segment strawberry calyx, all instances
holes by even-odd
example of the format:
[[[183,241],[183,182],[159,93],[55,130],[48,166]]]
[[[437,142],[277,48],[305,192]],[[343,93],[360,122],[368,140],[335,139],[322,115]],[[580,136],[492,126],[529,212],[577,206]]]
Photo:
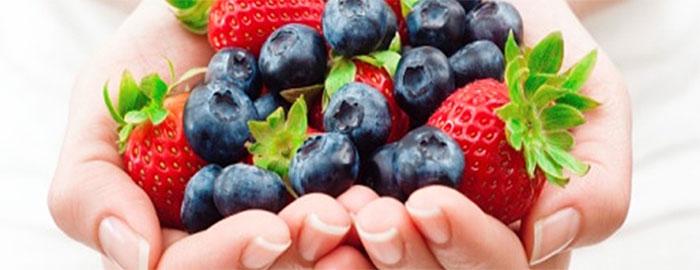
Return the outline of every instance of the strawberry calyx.
[[[401,0],[401,5],[402,13],[403,17],[406,17],[411,11],[420,1],[421,0]]]
[[[184,28],[196,34],[205,35],[207,31],[210,10],[214,0],[166,0],[178,20],[180,21]]]
[[[291,160],[307,138],[308,121],[307,120],[307,106],[304,97],[300,96],[291,106],[286,117],[284,109],[280,107],[272,113],[263,121],[248,121],[249,132],[255,141],[246,143],[246,148],[253,157],[253,164],[258,167],[277,173],[284,181],[291,194],[294,194],[287,176]]]
[[[135,127],[148,121],[157,126],[163,122],[167,117],[169,113],[164,106],[164,101],[172,89],[190,79],[206,72],[206,68],[196,68],[188,71],[181,76],[178,80],[171,84],[167,84],[158,73],[148,74],[141,79],[140,83],[137,83],[132,74],[127,70],[123,72],[121,80],[117,106],[115,106],[110,97],[108,86],[109,82],[106,82],[103,87],[103,99],[111,116],[117,123],[119,153],[123,153],[125,149],[129,136]],[[171,80],[175,78],[173,65],[168,61]]]
[[[564,186],[570,181],[563,171],[565,169],[579,176],[585,175],[590,167],[573,156],[568,152],[574,147],[574,139],[570,130],[585,123],[584,113],[598,107],[600,103],[582,94],[580,90],[592,72],[597,56],[597,51],[593,50],[565,72],[559,73],[563,60],[564,44],[561,32],[551,33],[532,48],[519,48],[511,31],[505,46],[506,67],[505,80],[511,101],[495,111],[499,118],[504,121],[507,141],[515,149],[523,152],[529,178],[534,178],[536,169],[541,168],[549,182],[559,186]]]
[[[330,97],[342,87],[346,84],[354,81],[358,69],[352,60],[358,60],[369,64],[376,67],[385,69],[389,74],[393,78],[401,58],[401,39],[398,31],[393,38],[388,49],[386,50],[373,52],[368,55],[360,55],[349,58],[337,55],[332,58],[330,71],[326,78],[324,85],[324,90],[322,98],[322,108],[324,111],[330,101]]]

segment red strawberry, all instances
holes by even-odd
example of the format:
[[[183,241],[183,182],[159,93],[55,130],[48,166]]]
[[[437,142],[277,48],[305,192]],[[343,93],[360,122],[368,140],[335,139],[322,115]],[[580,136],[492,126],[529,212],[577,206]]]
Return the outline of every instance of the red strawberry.
[[[324,0],[216,0],[211,7],[208,26],[209,43],[216,50],[226,47],[238,47],[246,49],[257,56],[261,47],[270,34],[278,28],[289,23],[301,23],[317,29],[321,33],[321,19],[325,3]]]
[[[206,163],[191,150],[183,131],[182,120],[183,109],[189,95],[185,93],[165,98],[169,88],[160,78],[157,74],[146,76],[138,86],[129,73],[125,71],[121,84],[120,89],[118,108],[115,109],[108,97],[108,91],[105,86],[104,93],[105,101],[112,116],[119,125],[119,139],[120,150],[123,154],[123,160],[126,171],[137,184],[147,193],[154,205],[162,225],[175,228],[182,228],[180,217],[180,211],[185,187],[191,176],[197,172]]]
[[[455,139],[463,149],[466,163],[464,175],[460,190],[484,211],[507,224],[520,219],[528,212],[542,189],[545,179],[558,186],[564,186],[569,180],[562,170],[566,169],[578,175],[584,175],[589,167],[577,160],[568,152],[573,146],[573,137],[569,130],[584,123],[583,112],[595,108],[598,103],[578,93],[594,65],[596,55],[595,50],[565,73],[558,75],[563,57],[563,42],[558,32],[547,37],[531,50],[528,55],[523,55],[511,35],[506,48],[506,57],[509,63],[506,72],[506,84],[490,79],[477,81],[459,89],[446,99],[428,121],[428,125],[438,127]]]
[[[402,9],[401,5],[401,0],[385,0],[385,1],[391,8],[395,14],[395,15],[397,19],[398,30],[403,44],[408,44],[408,32],[406,23]]]

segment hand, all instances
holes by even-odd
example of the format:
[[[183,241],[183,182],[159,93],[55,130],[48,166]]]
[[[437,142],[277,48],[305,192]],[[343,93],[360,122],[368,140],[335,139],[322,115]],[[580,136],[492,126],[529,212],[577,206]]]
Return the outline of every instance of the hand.
[[[105,80],[118,78],[124,68],[129,68],[137,77],[154,71],[167,75],[166,57],[176,63],[178,75],[190,67],[205,66],[213,53],[204,38],[190,34],[181,28],[162,0],[144,0],[97,56],[80,74],[75,85],[70,106],[70,118],[60,159],[48,198],[50,210],[58,226],[68,235],[105,255],[110,262],[124,269],[143,269],[147,268],[180,269],[256,268],[269,265],[287,268],[334,267],[353,269],[370,267],[367,261],[355,248],[338,247],[351,225],[351,220],[344,207],[328,196],[314,195],[301,198],[276,215],[261,211],[247,211],[225,219],[206,231],[192,235],[179,231],[161,228],[154,209],[148,197],[130,178],[124,171],[122,162],[116,148],[115,126],[102,102],[101,90]],[[111,89],[117,89],[113,83]]]
[[[588,123],[574,131],[577,144],[572,154],[591,165],[591,171],[584,177],[573,177],[565,189],[547,185],[536,203],[519,227],[514,230],[482,212],[476,205],[455,190],[442,187],[430,187],[416,191],[404,205],[393,199],[383,198],[372,201],[355,213],[355,227],[373,263],[381,269],[425,269],[436,268],[459,269],[482,268],[486,269],[565,268],[568,264],[569,250],[602,241],[619,228],[625,219],[629,204],[631,169],[630,107],[628,95],[622,77],[605,54],[600,52],[598,63],[584,91],[603,104],[596,110],[587,114]],[[555,30],[561,30],[566,41],[565,66],[569,66],[597,46],[564,1],[538,0],[510,0],[522,14],[525,27],[525,43],[530,46]]]

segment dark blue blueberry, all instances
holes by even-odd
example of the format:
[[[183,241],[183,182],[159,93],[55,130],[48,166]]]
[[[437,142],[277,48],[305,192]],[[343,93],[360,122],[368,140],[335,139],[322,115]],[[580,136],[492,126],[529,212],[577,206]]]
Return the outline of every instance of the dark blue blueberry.
[[[289,203],[290,197],[282,179],[277,174],[248,164],[240,163],[226,167],[215,181],[213,200],[220,214],[225,217],[250,209],[261,209],[276,213]]]
[[[492,78],[498,80],[502,80],[503,74],[505,67],[504,57],[501,51],[493,42],[486,40],[480,40],[469,44],[462,48],[449,58],[449,62],[454,74],[456,86],[461,87],[476,80],[488,78]]]
[[[396,198],[402,201],[407,200],[408,194],[404,193],[399,184],[394,177],[394,158],[395,156],[397,143],[393,143],[381,147],[364,163],[362,175],[362,179],[366,185],[371,188],[381,196],[388,196]]]
[[[216,53],[211,59],[209,63],[205,81],[207,84],[212,82],[225,84],[231,87],[236,86],[241,89],[252,99],[257,98],[260,93],[261,85],[261,81],[260,74],[255,57],[245,49],[231,47],[223,49]]]
[[[406,51],[400,61],[394,79],[394,90],[395,98],[400,107],[417,123],[424,123],[428,118],[441,103],[448,96],[455,90],[454,78],[447,58],[440,50],[427,46],[422,46]]]
[[[377,50],[386,49],[394,35],[397,29],[396,16],[384,0],[329,0],[325,6],[322,22],[324,36],[335,52],[341,55],[349,57],[366,54]]]
[[[305,25],[292,23],[294,24],[288,24],[274,31],[268,38],[262,47],[259,60],[259,67],[262,75],[263,81],[272,92],[278,92],[286,89],[303,87],[323,83],[325,76],[327,61],[327,54],[324,42],[320,34],[310,27]]]
[[[197,86],[191,93],[184,110],[184,132],[193,150],[206,161],[224,166],[238,161],[247,155],[244,145],[249,138],[248,121],[257,119],[257,112],[252,101],[238,87],[215,83]]]
[[[292,187],[299,196],[310,193],[317,192],[325,193],[331,196],[336,197],[348,189],[354,184],[358,177],[359,169],[359,155],[351,141],[347,136],[337,133],[324,133],[324,134],[313,136],[305,141],[292,160],[289,169],[289,177]]]
[[[464,9],[466,13],[472,10],[478,6],[483,1],[479,0],[457,0]]]
[[[468,41],[470,42],[478,40],[489,40],[498,45],[502,51],[510,31],[512,30],[518,43],[522,40],[523,28],[522,18],[515,7],[508,3],[500,1],[489,1],[482,4],[467,14],[467,25],[466,30]]]
[[[463,152],[457,143],[450,137],[437,128],[427,126],[423,126],[410,132],[397,143],[394,155],[394,170],[393,174],[394,180],[400,187],[403,194],[409,195],[414,191],[420,188],[431,185],[442,185],[455,188],[458,187],[462,180],[465,164]]]
[[[362,156],[370,153],[380,146],[386,143],[391,127],[391,117],[386,99],[379,91],[366,84],[360,83],[348,83],[335,93],[333,95],[324,113],[324,129],[329,132],[337,132],[347,135],[353,142]]]
[[[436,47],[448,55],[451,54],[464,44],[465,36],[465,27],[466,17],[464,9],[459,3],[454,0],[423,0],[416,5],[411,12],[407,15],[406,20],[410,44],[414,46],[422,46],[426,45]]]
[[[223,218],[219,213],[214,203],[213,196],[215,179],[221,174],[221,167],[215,164],[211,164],[202,168],[190,179],[185,188],[184,197],[181,209],[181,219],[183,224],[189,233],[195,233],[206,229]]]
[[[292,106],[278,94],[274,93],[269,93],[255,100],[254,104],[257,111],[259,121],[267,118],[267,116],[276,110],[281,107],[286,111]]]

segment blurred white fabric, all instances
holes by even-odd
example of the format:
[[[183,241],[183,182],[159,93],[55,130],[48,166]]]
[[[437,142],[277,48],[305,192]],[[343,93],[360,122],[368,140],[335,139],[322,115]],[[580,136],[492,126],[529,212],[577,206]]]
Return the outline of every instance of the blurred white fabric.
[[[584,23],[622,70],[630,86],[634,113],[634,171],[632,203],[627,222],[614,236],[601,244],[575,251],[572,261],[572,269],[700,269],[700,172],[697,168],[700,164],[700,40],[696,28],[700,23],[700,0],[629,0],[587,18]],[[69,90],[79,68],[126,16],[136,1],[84,0],[2,0],[4,12],[0,19],[0,72],[2,80],[0,111],[3,120],[0,137],[0,177],[5,191],[0,197],[0,256],[3,269],[96,269],[102,266],[96,253],[64,236],[53,223],[46,206],[46,195],[59,152],[67,117]]]

